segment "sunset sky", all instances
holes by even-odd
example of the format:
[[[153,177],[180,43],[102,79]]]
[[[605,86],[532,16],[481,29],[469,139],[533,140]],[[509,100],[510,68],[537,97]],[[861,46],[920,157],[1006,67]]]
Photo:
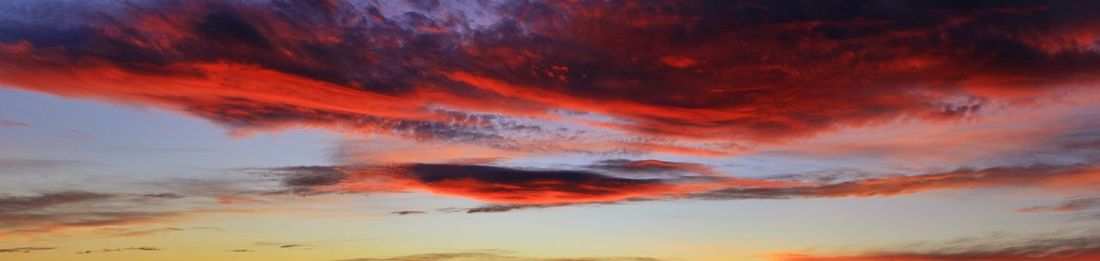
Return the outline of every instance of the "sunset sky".
[[[564,261],[949,261],[1100,260],[1100,1],[767,1],[245,0],[206,1],[0,0],[0,260],[305,260],[452,261],[479,260]]]

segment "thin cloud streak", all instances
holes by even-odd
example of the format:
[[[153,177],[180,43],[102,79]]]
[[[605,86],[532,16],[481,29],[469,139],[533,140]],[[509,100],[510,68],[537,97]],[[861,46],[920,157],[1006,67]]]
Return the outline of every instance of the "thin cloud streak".
[[[77,254],[85,254],[106,253],[116,252],[131,251],[148,252],[157,251],[161,251],[161,248],[153,247],[149,247],[138,247],[116,248],[108,248],[96,250],[87,250],[74,253]]]
[[[506,260],[519,261],[659,261],[663,259],[643,257],[588,257],[566,258],[540,258],[524,257],[504,254],[495,252],[459,252],[422,254],[387,258],[364,258],[344,259],[339,261],[425,261],[429,260],[452,261],[480,260],[493,261],[502,261]]]
[[[938,248],[925,251],[904,250],[895,252],[886,251],[852,255],[818,255],[795,253],[779,253],[771,255],[771,260],[780,261],[965,261],[1044,261],[1053,260],[1076,261],[1097,260],[1100,256],[1100,238],[1093,236],[1083,236],[1081,237],[1042,237],[1019,239],[1011,239],[989,240],[991,239],[953,241]]]
[[[14,248],[6,248],[0,249],[0,253],[24,253],[24,254],[41,251],[45,251],[57,249],[58,248],[52,247],[16,247]]]
[[[9,120],[0,120],[0,127],[15,128],[27,128],[31,126],[30,124],[24,122]]]

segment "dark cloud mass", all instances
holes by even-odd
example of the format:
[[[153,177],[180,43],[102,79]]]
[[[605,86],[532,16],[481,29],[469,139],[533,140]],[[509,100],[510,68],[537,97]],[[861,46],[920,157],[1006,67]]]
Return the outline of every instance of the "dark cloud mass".
[[[287,174],[282,179],[282,185],[293,188],[307,188],[317,186],[333,185],[342,181],[345,177],[344,173],[335,168],[323,166],[304,166],[300,167],[290,167],[274,169],[275,172]]]
[[[517,204],[553,204],[616,201],[634,198],[660,197],[681,194],[712,182],[719,182],[722,178],[688,179],[623,178],[581,170],[545,170],[476,165],[442,164],[399,164],[386,166],[290,167],[272,169],[271,173],[282,177],[282,183],[287,187],[296,191],[317,192],[359,192],[364,193],[418,191],[476,199],[487,202]]]
[[[0,83],[65,96],[144,104],[189,112],[232,128],[239,133],[294,127],[322,127],[359,133],[382,133],[516,149],[578,150],[584,147],[559,138],[556,143],[524,142],[524,134],[558,135],[558,129],[518,124],[517,119],[535,119],[543,125],[562,120],[554,111],[577,111],[612,117],[609,121],[582,121],[587,126],[647,137],[748,142],[770,142],[815,134],[841,126],[869,124],[902,117],[934,121],[968,116],[994,102],[1020,103],[1055,89],[1095,85],[1100,67],[1094,2],[1060,1],[959,3],[954,1],[685,1],[681,2],[559,1],[254,1],[137,1],[123,5],[107,3],[65,4],[34,1],[6,1],[0,27]],[[654,150],[661,146],[612,140],[607,146],[628,150]],[[706,150],[676,146],[666,150],[701,153]],[[460,115],[496,115],[495,120]]]
[[[629,173],[613,175],[587,170],[545,170],[476,165],[434,164],[405,164],[385,166],[295,167],[274,169],[273,174],[284,177],[283,184],[291,189],[316,193],[386,193],[416,191],[467,198],[489,203],[481,207],[445,210],[440,212],[490,213],[585,204],[613,204],[617,202],[680,199],[732,200],[859,197],[884,197],[939,190],[1024,187],[1049,190],[1080,189],[1100,184],[1100,172],[1094,164],[1004,166],[975,169],[963,168],[949,171],[904,175],[863,175],[853,179],[825,179],[819,182],[743,179],[727,177],[704,176],[691,172],[687,175],[661,178],[627,178]],[[319,182],[288,185],[287,181],[319,173],[339,178],[323,179]],[[688,168],[677,167],[677,171],[692,169],[709,172],[703,165],[672,162],[660,162],[659,166],[692,166]],[[1043,208],[1038,206],[1030,211],[1063,209],[1095,203],[1090,199],[1082,199],[1072,206]],[[604,166],[611,162],[624,163],[649,161],[603,161],[588,166]],[[398,211],[393,214],[402,215],[424,213],[419,211]],[[650,166],[638,170],[644,174],[653,170]]]

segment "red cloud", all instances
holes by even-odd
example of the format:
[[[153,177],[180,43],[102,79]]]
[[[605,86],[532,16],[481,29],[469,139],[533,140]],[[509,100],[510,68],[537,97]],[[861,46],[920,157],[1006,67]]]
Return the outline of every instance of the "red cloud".
[[[840,127],[883,122],[902,117],[932,121],[961,117],[981,110],[987,101],[1022,101],[1068,86],[1091,86],[1098,82],[1100,54],[1095,51],[1095,23],[1085,3],[1044,3],[1052,6],[908,7],[904,14],[868,3],[834,7],[868,12],[842,15],[823,7],[799,8],[798,4],[763,4],[635,3],[621,6],[604,3],[548,2],[493,4],[488,2],[465,8],[438,7],[433,13],[415,8],[399,15],[386,12],[389,8],[333,1],[322,3],[251,3],[231,5],[212,2],[156,3],[120,11],[64,10],[84,19],[79,25],[16,23],[0,28],[0,84],[65,96],[149,105],[181,111],[229,126],[240,132],[288,128],[317,127],[358,134],[381,133],[536,151],[585,151],[593,147],[720,156],[737,151],[733,148],[684,145],[693,142],[768,143],[809,136]],[[633,136],[618,139],[587,133],[577,138],[549,125],[577,122],[558,115],[557,111],[578,111],[606,116],[610,119],[579,121],[611,133],[627,132]],[[468,8],[515,19],[466,20]],[[950,101],[958,96],[984,102],[960,104]],[[537,121],[531,126],[519,126],[519,121]],[[683,140],[672,144],[657,140]],[[545,140],[531,142],[531,135]]]
[[[545,205],[608,202],[631,200],[658,199],[681,196],[715,189],[735,184],[743,186],[772,186],[788,183],[772,181],[748,181],[730,178],[707,177],[689,178],[622,178],[589,171],[563,170],[532,170],[474,165],[430,164],[412,164],[383,167],[299,167],[275,169],[279,173],[285,175],[284,184],[291,188],[303,189],[316,192],[390,192],[419,191],[442,195],[466,198],[492,203]]]

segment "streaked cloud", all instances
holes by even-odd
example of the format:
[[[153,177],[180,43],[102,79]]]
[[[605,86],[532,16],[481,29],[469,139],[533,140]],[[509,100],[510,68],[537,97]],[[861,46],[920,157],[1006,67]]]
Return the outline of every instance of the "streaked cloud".
[[[108,253],[114,252],[133,251],[160,251],[163,249],[156,247],[150,247],[147,246],[143,247],[138,247],[116,248],[107,248],[95,250],[86,250],[75,253],[77,254],[85,254]]]
[[[40,251],[44,251],[53,250],[57,248],[51,247],[16,247],[14,248],[6,248],[0,249],[0,253],[30,253]]]
[[[0,197],[0,237],[11,237],[15,236],[28,237],[80,229],[105,229],[99,232],[114,231],[106,235],[119,236],[137,236],[182,230],[178,228],[165,228],[149,230],[130,230],[123,227],[129,226],[162,224],[177,220],[189,215],[206,212],[229,211],[213,208],[188,204],[172,194],[129,194],[117,193],[113,194],[78,191],[57,191],[30,195],[11,195]],[[163,204],[175,200],[174,204]]]
[[[1077,197],[1068,199],[1055,205],[1043,206],[1035,206],[1018,209],[1019,212],[1085,212],[1089,211],[1100,210],[1100,197],[1094,196],[1088,197]],[[1096,213],[1096,217],[1100,217],[1100,213]]]
[[[1094,260],[1100,257],[1100,241],[1095,237],[1085,236],[1081,237],[1043,237],[1019,239],[1015,238],[1005,239],[971,239],[954,241],[926,251],[901,250],[894,252],[889,251],[850,255],[819,255],[792,253],[782,253],[773,255],[771,259],[779,261],[926,261],[992,261],[996,260],[1015,261],[1034,260],[1038,261],[1055,260],[1077,261]]]
[[[770,199],[828,197],[856,197],[889,196],[915,193],[925,191],[947,189],[967,189],[1001,187],[1032,187],[1053,189],[1079,187],[1086,187],[1097,182],[1099,173],[1095,166],[1080,165],[1057,166],[1053,165],[1033,165],[1018,167],[997,167],[981,169],[961,169],[947,172],[865,179],[820,185],[771,188],[732,188],[707,192],[694,195],[694,197],[705,199]]]
[[[473,260],[483,260],[490,261],[494,260],[535,261],[659,261],[663,259],[643,257],[587,257],[565,258],[542,258],[524,257],[511,255],[504,251],[489,251],[485,252],[464,252],[434,253],[385,258],[363,258],[345,259],[340,261],[415,261],[438,260],[456,261]]]
[[[10,120],[0,120],[0,127],[17,128],[27,128],[31,126],[30,124],[18,121]]]

